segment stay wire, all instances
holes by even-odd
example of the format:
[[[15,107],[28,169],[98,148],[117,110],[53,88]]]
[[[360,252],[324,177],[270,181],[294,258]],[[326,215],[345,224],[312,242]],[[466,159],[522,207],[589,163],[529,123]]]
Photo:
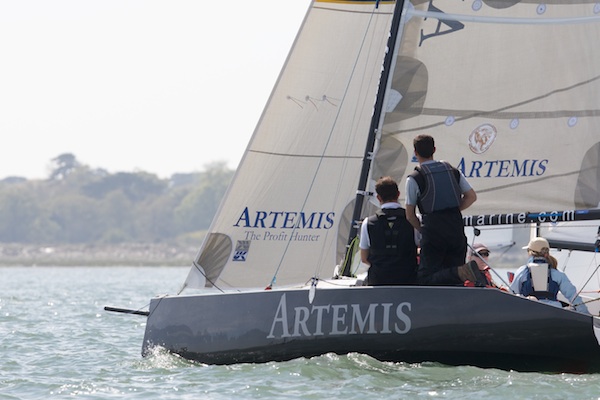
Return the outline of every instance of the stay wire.
[[[208,277],[203,270],[203,268],[199,266],[199,264],[194,260],[192,263],[193,267],[214,287],[222,293],[225,293],[225,291],[219,287],[216,283],[210,279]],[[187,286],[187,285],[184,281],[184,283],[178,292],[177,295],[181,294],[184,291]]]
[[[595,269],[590,275],[587,280],[581,287],[581,289],[577,292],[576,297],[580,295],[583,289],[591,280],[594,275],[597,274],[600,267],[600,264],[598,264]]]

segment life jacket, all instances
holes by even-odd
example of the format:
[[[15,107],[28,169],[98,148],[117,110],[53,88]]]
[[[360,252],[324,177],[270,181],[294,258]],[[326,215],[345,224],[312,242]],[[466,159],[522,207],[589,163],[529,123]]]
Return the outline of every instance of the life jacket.
[[[485,267],[487,268],[481,271],[487,282],[483,282],[485,283],[485,287],[496,287],[493,282],[489,267]],[[462,284],[466,287],[476,287],[476,283],[469,280],[467,280]]]
[[[462,193],[460,187],[460,172],[445,161],[435,161],[435,162],[418,165],[410,176],[414,179],[418,185],[420,191],[420,195],[417,201],[418,208],[422,214],[427,214],[439,211],[455,209],[459,207]]]
[[[375,215],[369,217],[367,226],[370,242],[368,261],[370,262],[371,268],[404,271],[399,273],[407,278],[412,278],[416,270],[417,264],[417,247],[414,240],[414,229],[406,219],[405,210],[402,208],[388,208],[377,211]]]
[[[557,297],[559,290],[559,284],[551,279],[551,269],[545,260],[535,260],[527,265],[527,279],[521,284],[520,293],[525,296],[533,296],[539,299],[545,299],[557,301]]]

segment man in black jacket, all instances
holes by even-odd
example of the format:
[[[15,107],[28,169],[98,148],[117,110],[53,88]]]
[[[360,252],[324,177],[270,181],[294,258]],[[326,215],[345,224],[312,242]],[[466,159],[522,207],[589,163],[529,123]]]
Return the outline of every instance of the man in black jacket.
[[[369,265],[367,281],[368,285],[391,285],[414,284],[416,280],[417,260],[417,248],[414,229],[407,220],[405,211],[397,201],[400,195],[396,181],[389,176],[380,178],[377,182],[375,188],[381,207],[376,214],[368,217],[362,222],[360,239],[361,259],[365,264]]]
[[[476,201],[477,195],[462,173],[445,161],[434,160],[435,146],[433,137],[426,135],[419,135],[414,140],[414,153],[419,163],[414,172],[406,179],[406,216],[411,225],[422,234],[421,243],[420,264],[418,272],[418,283],[426,285],[462,285],[465,281],[476,282],[476,286],[484,286],[485,280],[474,261],[465,264],[467,241],[464,231],[464,225],[461,212]],[[422,222],[416,215],[417,205],[422,215]]]

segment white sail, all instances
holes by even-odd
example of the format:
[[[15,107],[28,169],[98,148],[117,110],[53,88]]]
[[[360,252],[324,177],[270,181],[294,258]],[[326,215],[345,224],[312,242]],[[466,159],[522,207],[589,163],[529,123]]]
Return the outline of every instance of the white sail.
[[[186,282],[187,287],[209,286],[226,287],[266,287],[274,278],[278,285],[305,282],[324,268],[328,278],[344,253],[344,247],[338,245],[338,233],[349,230],[349,220],[342,224],[344,210],[352,209],[372,115],[392,18],[393,2],[356,2],[314,1],[310,7],[285,65],[213,224]]]

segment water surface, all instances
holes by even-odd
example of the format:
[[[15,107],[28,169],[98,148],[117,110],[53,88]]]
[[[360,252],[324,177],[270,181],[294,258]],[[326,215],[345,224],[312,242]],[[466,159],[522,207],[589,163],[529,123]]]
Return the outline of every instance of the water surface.
[[[106,399],[115,398],[140,399],[314,399],[337,398],[362,400],[366,398],[415,399],[600,399],[600,374],[585,375],[522,373],[472,367],[450,367],[433,363],[410,364],[380,362],[362,354],[342,356],[329,354],[309,359],[298,359],[286,362],[224,366],[209,366],[191,362],[161,351],[143,359],[140,354],[146,317],[107,312],[102,309],[105,305],[134,309],[146,309],[151,297],[160,294],[177,292],[187,274],[187,268],[173,267],[0,267],[0,399],[37,399],[60,398]]]

